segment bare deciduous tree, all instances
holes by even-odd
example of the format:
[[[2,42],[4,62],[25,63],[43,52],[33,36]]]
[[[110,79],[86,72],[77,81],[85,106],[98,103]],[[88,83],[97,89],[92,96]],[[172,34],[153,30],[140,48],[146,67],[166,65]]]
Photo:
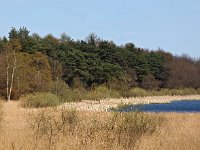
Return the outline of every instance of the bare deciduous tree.
[[[13,88],[15,73],[16,68],[17,70],[17,62],[16,51],[19,51],[21,48],[21,46],[18,40],[17,39],[13,39],[7,44],[6,44],[4,48],[6,57],[6,84],[7,100],[10,101]]]

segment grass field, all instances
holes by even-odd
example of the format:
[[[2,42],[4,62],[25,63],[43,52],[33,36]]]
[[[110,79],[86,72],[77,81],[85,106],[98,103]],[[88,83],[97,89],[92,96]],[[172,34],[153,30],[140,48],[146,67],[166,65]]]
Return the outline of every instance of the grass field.
[[[60,116],[56,114],[61,110],[53,109],[33,109],[27,108],[25,109],[19,106],[19,102],[11,102],[9,103],[4,103],[1,109],[3,113],[3,120],[0,135],[0,149],[16,150],[27,149],[27,150],[42,149],[94,149],[98,150],[103,149],[127,149],[152,150],[193,150],[199,149],[200,145],[200,114],[196,113],[168,113],[156,114],[152,113],[136,117],[135,124],[139,124],[136,129],[128,120],[130,120],[130,116],[125,116],[129,119],[124,119],[120,118],[120,115],[115,118],[111,117],[111,113],[107,112],[85,112],[87,111],[78,112],[72,111],[65,115],[64,122],[68,121],[68,125],[61,129],[59,125],[60,125],[58,120]],[[156,126],[155,123],[161,124]],[[123,128],[119,126],[123,124]],[[123,123],[126,123],[126,127]]]
[[[164,116],[165,120],[164,124],[151,136],[149,137],[143,137],[138,145],[137,149],[142,150],[198,150],[200,146],[200,114],[196,113],[197,114],[191,113],[166,113],[161,115]]]

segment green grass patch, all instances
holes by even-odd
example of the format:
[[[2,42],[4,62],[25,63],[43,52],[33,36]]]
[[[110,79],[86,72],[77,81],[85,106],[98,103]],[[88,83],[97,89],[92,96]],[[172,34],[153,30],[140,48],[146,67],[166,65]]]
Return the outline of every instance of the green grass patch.
[[[150,94],[148,91],[141,88],[136,88],[138,87],[134,88],[133,88],[128,91],[127,96],[130,97],[140,97],[149,96]]]
[[[28,107],[39,108],[46,107],[59,106],[57,105],[61,104],[61,99],[55,95],[51,93],[34,93],[36,94],[31,94],[27,96],[23,99],[22,98],[21,103],[22,107]]]
[[[187,88],[179,89],[167,89],[151,90],[147,90],[137,87],[126,89],[125,91],[108,88],[107,86],[103,85],[98,86],[89,90],[82,87],[77,87],[69,88],[69,87],[66,83],[62,81],[57,81],[59,82],[55,82],[51,92],[56,95],[60,98],[62,102],[77,102],[83,100],[97,100],[114,98],[127,97],[137,97],[156,96],[163,96],[167,95],[171,96],[176,95],[191,95],[200,94],[200,89]]]
[[[120,96],[120,94],[115,90],[110,90],[105,86],[100,86],[90,91],[86,91],[88,92],[86,93],[84,99],[91,100],[98,100],[110,98],[119,98]]]

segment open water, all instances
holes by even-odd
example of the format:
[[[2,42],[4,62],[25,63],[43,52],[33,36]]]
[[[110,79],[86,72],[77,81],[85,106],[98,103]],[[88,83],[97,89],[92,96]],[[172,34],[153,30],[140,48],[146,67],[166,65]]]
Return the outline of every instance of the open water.
[[[159,103],[151,104],[135,105],[131,105],[124,108],[118,111],[126,112],[135,111],[137,111],[135,110],[146,112],[200,112],[200,100],[183,100],[179,101],[172,101],[171,103],[167,103],[157,104]]]

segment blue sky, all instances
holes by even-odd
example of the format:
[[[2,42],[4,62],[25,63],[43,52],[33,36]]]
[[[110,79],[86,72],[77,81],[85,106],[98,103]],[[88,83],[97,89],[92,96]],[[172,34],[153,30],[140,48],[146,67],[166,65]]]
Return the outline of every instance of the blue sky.
[[[21,0],[0,0],[0,36],[6,36],[12,27],[18,28],[25,25],[32,33],[35,32],[43,36],[51,32],[54,36],[59,37],[61,33],[65,32],[74,39],[84,39],[89,33],[93,32],[102,38],[107,40],[111,40],[115,42],[119,45],[129,42],[133,42],[138,47],[153,49],[158,49],[159,47],[174,54],[188,54],[193,57],[200,57],[200,0],[97,0]]]

